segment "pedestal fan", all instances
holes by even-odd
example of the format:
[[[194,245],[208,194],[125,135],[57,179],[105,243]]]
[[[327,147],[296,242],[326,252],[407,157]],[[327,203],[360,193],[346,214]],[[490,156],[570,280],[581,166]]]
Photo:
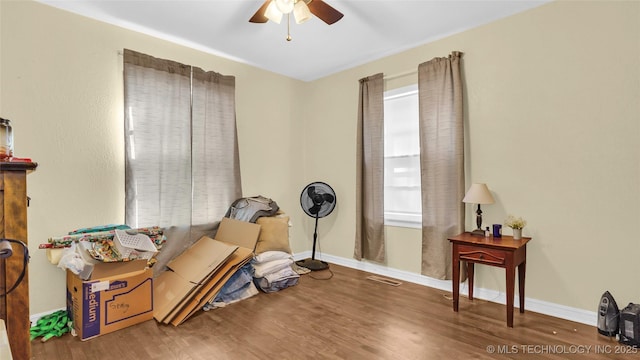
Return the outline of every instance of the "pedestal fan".
[[[327,216],[332,212],[336,205],[337,200],[334,190],[327,184],[323,182],[313,182],[305,187],[301,194],[300,200],[303,211],[309,216],[315,218],[315,222],[313,238],[313,242],[312,257],[304,260],[297,261],[296,264],[314,271],[327,269],[330,266],[325,262],[315,259],[315,255],[317,236],[318,219]]]

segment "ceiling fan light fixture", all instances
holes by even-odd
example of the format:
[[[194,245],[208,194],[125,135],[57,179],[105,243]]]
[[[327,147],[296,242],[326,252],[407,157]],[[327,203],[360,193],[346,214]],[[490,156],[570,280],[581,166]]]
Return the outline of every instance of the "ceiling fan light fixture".
[[[294,8],[294,6],[295,0],[274,0],[279,11],[283,13],[283,14],[287,14],[292,12]]]
[[[268,18],[270,20],[278,24],[280,24],[283,16],[283,14],[278,8],[276,2],[276,0],[272,0],[269,4],[265,12],[264,16]]]
[[[310,19],[311,15],[311,13],[305,1],[300,0],[295,3],[293,13],[294,11],[294,17],[297,24],[301,24],[305,22]]]

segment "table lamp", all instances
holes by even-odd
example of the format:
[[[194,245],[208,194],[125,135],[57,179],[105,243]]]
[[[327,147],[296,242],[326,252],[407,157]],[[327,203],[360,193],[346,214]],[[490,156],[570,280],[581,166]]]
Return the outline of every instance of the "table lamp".
[[[481,204],[494,204],[494,199],[489,190],[486,184],[482,183],[473,183],[462,200],[465,203],[477,204],[476,218],[476,222],[477,228],[471,232],[473,235],[477,235],[484,236],[484,230],[482,230],[482,217]]]

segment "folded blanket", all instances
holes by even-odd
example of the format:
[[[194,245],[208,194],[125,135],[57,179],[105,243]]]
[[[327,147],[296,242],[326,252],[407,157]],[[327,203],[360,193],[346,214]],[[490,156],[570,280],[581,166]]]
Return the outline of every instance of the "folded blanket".
[[[263,277],[254,279],[255,284],[263,291],[267,293],[274,292],[278,291],[297,284],[300,277],[291,267],[285,267],[275,272],[268,274]]]
[[[255,270],[254,277],[261,278],[268,274],[275,272],[284,268],[290,268],[293,263],[293,259],[284,259],[274,260],[262,263],[253,263],[254,269]]]
[[[254,259],[254,263],[262,263],[274,260],[287,259],[291,258],[291,254],[288,253],[283,251],[267,251],[262,253],[255,256]]]

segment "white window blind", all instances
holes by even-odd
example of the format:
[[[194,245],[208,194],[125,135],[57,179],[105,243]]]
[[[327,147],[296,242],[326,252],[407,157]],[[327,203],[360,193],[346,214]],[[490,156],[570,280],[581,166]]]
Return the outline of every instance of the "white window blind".
[[[421,202],[420,157],[418,107],[418,84],[386,91],[384,101],[384,155],[384,184],[385,224],[394,226],[421,227]]]

